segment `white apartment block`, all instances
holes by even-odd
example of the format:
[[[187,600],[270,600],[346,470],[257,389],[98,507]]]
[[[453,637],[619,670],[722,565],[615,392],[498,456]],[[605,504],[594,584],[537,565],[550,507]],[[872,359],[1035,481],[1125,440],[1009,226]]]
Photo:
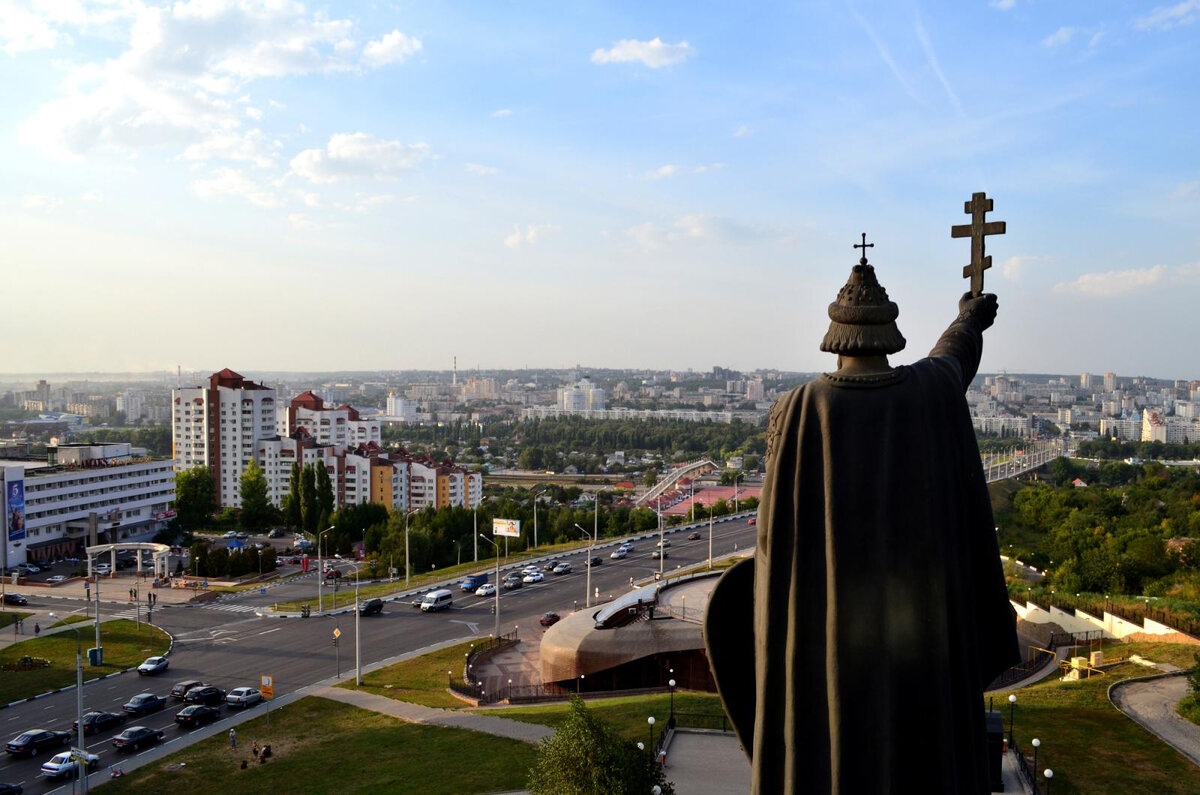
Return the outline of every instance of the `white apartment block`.
[[[323,399],[310,391],[305,391],[293,399],[287,408],[278,412],[276,418],[276,430],[281,437],[291,437],[298,429],[302,429],[319,445],[332,445],[347,447],[373,443],[377,445],[381,443],[381,423],[377,420],[363,420],[357,410],[345,404],[332,408],[326,407]]]
[[[252,382],[227,368],[212,375],[209,386],[173,389],[172,413],[173,451],[179,470],[205,465],[213,472],[218,502],[222,507],[238,507],[241,503],[239,478],[250,461],[254,459],[258,441],[276,436],[276,390]]]
[[[4,566],[81,556],[85,546],[131,540],[150,540],[170,516],[175,497],[174,462],[133,456],[130,443],[95,445],[61,445],[51,449],[47,459],[11,459],[0,461],[0,479],[3,483]]]
[[[415,424],[418,420],[418,402],[397,396],[392,391],[387,399],[386,412],[388,418],[410,424]]]
[[[977,432],[995,434],[1001,436],[1014,436],[1024,438],[1032,436],[1032,421],[1030,417],[990,416],[972,416],[972,423]]]
[[[586,376],[576,383],[559,389],[557,393],[557,407],[566,412],[576,413],[590,411],[601,411],[605,409],[607,396],[605,390],[593,384]]]

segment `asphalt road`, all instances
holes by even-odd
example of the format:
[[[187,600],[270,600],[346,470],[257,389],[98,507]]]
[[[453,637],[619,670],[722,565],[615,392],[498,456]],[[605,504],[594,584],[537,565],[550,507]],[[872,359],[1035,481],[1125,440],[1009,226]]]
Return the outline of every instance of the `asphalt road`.
[[[218,602],[156,609],[154,621],[177,639],[168,671],[149,678],[130,673],[84,685],[84,710],[120,712],[121,705],[140,692],[167,693],[174,682],[198,678],[227,690],[240,686],[257,686],[260,674],[273,676],[276,698],[336,674],[349,675],[354,665],[354,613],[298,619],[256,617],[255,607],[310,595],[315,603],[316,573],[289,583]],[[409,598],[387,603],[382,615],[360,618],[362,665],[448,640],[490,635],[494,627],[493,600],[453,589],[456,596],[451,610],[429,614],[411,607]],[[524,637],[537,636],[539,615],[549,611],[564,613],[584,605],[586,551],[560,556],[573,564],[572,574],[547,576],[543,582],[501,593],[500,632],[519,626]],[[657,534],[634,540],[635,548],[623,561],[608,558],[617,541],[595,547],[604,564],[592,568],[591,586],[604,601],[628,589],[630,576],[641,581],[659,570],[659,561],[650,557]],[[69,729],[76,712],[75,692],[71,690],[0,710],[0,741],[5,742],[25,730],[33,728]],[[40,778],[40,765],[54,754],[48,751],[29,759],[6,756],[0,762],[0,781],[22,784],[28,794],[70,789],[71,781],[49,782]],[[714,524],[713,557],[754,546],[756,530],[744,516]],[[703,539],[689,542],[679,528],[666,536],[671,542],[664,568],[669,571],[705,560],[708,555],[708,526],[697,525]],[[166,730],[164,741],[180,748],[188,743],[188,732],[176,728],[173,719],[181,704],[169,699],[165,710],[127,722]],[[127,757],[113,750],[110,731],[87,737],[88,750],[101,757],[101,770],[92,780],[105,779],[107,767]],[[333,628],[342,630],[339,649],[332,645]],[[104,605],[104,612],[128,610],[127,605]],[[71,603],[54,599],[55,608],[70,610]]]

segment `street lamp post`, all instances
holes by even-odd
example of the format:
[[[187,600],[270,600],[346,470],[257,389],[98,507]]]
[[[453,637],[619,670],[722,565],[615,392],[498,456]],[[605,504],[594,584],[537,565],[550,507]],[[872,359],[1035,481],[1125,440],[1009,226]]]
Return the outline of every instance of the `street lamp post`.
[[[1043,772],[1046,782],[1046,795],[1049,795],[1050,789],[1050,785],[1054,774],[1051,769],[1047,768]]]
[[[658,545],[659,553],[659,569],[660,581],[662,580],[664,569],[664,562],[666,555],[664,543],[665,531],[665,527],[661,511],[661,499],[658,504],[658,517],[659,533],[660,537]]]
[[[409,545],[409,517],[420,510],[418,509],[406,511],[405,520],[405,584],[408,588],[410,581],[410,568]]]
[[[654,750],[654,743],[653,739],[654,733],[654,725],[656,721],[654,716],[649,716],[647,720],[649,727],[649,741],[648,748],[653,758]]]
[[[1041,743],[1040,738],[1032,738],[1031,744],[1034,750],[1033,769],[1036,774],[1037,766],[1038,753]]]
[[[532,490],[533,500],[534,535],[534,549],[536,550],[538,546],[538,527],[537,504],[537,489],[536,487]]]
[[[84,739],[83,704],[83,684],[82,643],[81,636],[78,628],[72,625],[70,627],[75,633],[77,638],[76,681],[77,739],[79,755],[76,760],[78,767],[78,775],[82,790],[86,792],[88,779],[86,753],[86,745]],[[60,616],[50,611],[49,616],[57,621]]]
[[[740,476],[740,472],[735,473],[733,488],[734,488],[733,498],[735,507],[734,510],[734,514],[738,513],[738,492],[737,483]]]
[[[713,555],[712,551],[713,545],[713,504],[709,504],[709,510],[709,524],[708,547],[708,568],[710,571],[713,567]]]
[[[499,630],[500,622],[500,591],[499,582],[500,560],[500,547],[494,540],[482,534],[477,534],[479,538],[482,538],[489,543],[495,548],[496,558],[496,580],[494,588],[495,601],[494,604],[495,622],[494,637],[498,640],[500,636]]]
[[[676,679],[670,679],[668,683],[670,688],[670,716],[673,717],[673,699],[674,691],[676,684]]]
[[[324,536],[337,526],[331,526],[318,534],[318,613],[323,612],[323,582],[325,574],[323,566],[323,549],[322,545]]]
[[[355,655],[356,677],[356,685],[362,687],[361,663],[360,626],[359,624],[361,612],[360,607],[360,586],[359,571],[362,564],[354,564],[355,586]]]
[[[1008,698],[1010,705],[1010,720],[1009,743],[1009,747],[1015,747],[1013,730],[1014,726],[1015,704],[1017,700],[1017,696],[1014,694],[1010,694]]]
[[[592,565],[592,559],[594,551],[595,536],[589,533],[576,522],[574,526],[582,532],[588,537],[590,542],[589,547],[588,559],[585,564],[586,573],[585,586],[585,608],[590,607],[591,590],[590,581],[590,576]]]

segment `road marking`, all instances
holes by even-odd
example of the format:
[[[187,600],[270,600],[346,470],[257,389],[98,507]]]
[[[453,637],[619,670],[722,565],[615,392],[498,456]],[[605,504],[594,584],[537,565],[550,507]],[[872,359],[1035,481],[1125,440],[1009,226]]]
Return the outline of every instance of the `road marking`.
[[[261,635],[270,634],[270,633],[279,631],[283,628],[281,627],[271,629],[260,632],[256,635]]]
[[[453,619],[449,619],[450,623],[458,623],[466,625],[473,634],[478,634],[479,630],[479,623],[459,620]]]

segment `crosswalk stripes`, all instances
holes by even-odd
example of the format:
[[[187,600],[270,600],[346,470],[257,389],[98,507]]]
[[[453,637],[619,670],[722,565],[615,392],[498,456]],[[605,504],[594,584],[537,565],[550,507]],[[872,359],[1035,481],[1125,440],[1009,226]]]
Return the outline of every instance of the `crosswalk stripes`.
[[[225,604],[216,603],[201,605],[202,609],[216,610],[220,611],[233,612],[252,613],[262,608],[253,605],[233,604]]]

